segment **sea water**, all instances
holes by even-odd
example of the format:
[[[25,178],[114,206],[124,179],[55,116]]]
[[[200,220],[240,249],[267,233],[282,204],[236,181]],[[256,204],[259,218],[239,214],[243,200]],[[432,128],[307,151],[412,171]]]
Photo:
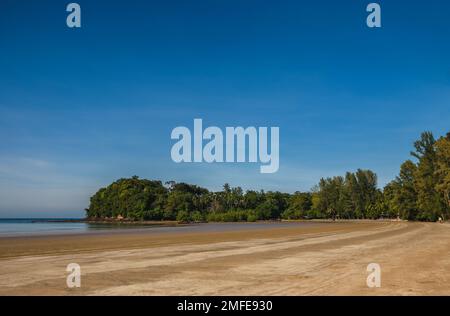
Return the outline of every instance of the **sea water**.
[[[41,218],[22,218],[20,219],[0,219],[0,237],[26,236],[47,235],[58,235],[92,233],[101,233],[122,232],[126,231],[131,232],[140,232],[144,231],[156,233],[175,233],[198,232],[221,232],[271,228],[279,228],[293,226],[312,226],[323,225],[323,223],[311,222],[266,222],[244,223],[203,223],[174,226],[145,224],[133,223],[135,224],[119,223],[89,223],[78,221],[80,219],[63,219]]]

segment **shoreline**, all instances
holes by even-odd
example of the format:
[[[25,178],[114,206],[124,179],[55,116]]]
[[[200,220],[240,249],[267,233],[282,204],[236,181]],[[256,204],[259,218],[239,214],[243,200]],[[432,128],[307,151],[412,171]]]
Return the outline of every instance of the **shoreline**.
[[[165,226],[190,225],[190,224],[227,223],[239,224],[264,223],[291,222],[337,222],[335,223],[344,222],[422,222],[420,221],[411,221],[407,220],[386,218],[384,219],[333,219],[329,218],[319,219],[279,219],[259,220],[250,222],[248,221],[190,221],[164,220],[129,220],[125,219],[121,220],[115,219],[99,219],[97,220],[87,219],[34,219],[28,219],[33,223],[76,223],[99,224],[109,224],[113,225],[115,224],[134,225]],[[21,218],[3,219],[4,220],[22,220]]]
[[[168,228],[160,227],[151,228],[115,230],[103,230],[87,232],[73,233],[49,234],[0,237],[0,259],[5,258],[46,255],[57,255],[63,253],[71,253],[125,249],[145,248],[164,245],[177,245],[191,243],[207,244],[214,241],[221,242],[240,240],[274,238],[290,236],[312,232],[330,232],[353,228],[364,229],[368,227],[389,224],[385,222],[376,223],[366,222],[340,223],[315,223],[311,222],[301,223],[275,223],[271,222],[249,223],[213,223],[179,226],[177,231],[172,227]]]
[[[113,223],[100,221],[92,222],[80,221],[54,220],[52,219],[48,220],[42,219],[38,221],[33,221],[30,219],[20,219],[29,221],[30,224],[65,224],[87,224],[85,226],[74,228],[69,228],[65,227],[37,229],[14,231],[10,230],[2,231],[0,228],[0,240],[28,239],[39,238],[59,238],[73,236],[94,236],[99,235],[103,236],[114,235],[141,234],[170,233],[180,233],[180,230],[189,230],[196,227],[217,227],[219,231],[224,227],[252,228],[263,225],[282,226],[286,226],[299,224],[303,225],[341,223],[371,223],[408,222],[403,220],[389,219],[378,220],[364,219],[341,219],[337,220],[325,219],[277,220],[264,220],[253,222],[242,221],[238,222],[193,222],[187,223],[172,221],[148,221],[144,223],[138,222],[117,222]],[[211,233],[215,230],[209,230]],[[10,219],[13,221],[18,219]]]
[[[166,221],[125,222],[86,221],[70,220],[56,220],[52,219],[48,220],[43,219],[34,221],[30,219],[30,224],[49,223],[71,223],[93,225],[77,229],[72,229],[36,230],[14,232],[14,231],[0,232],[0,240],[4,239],[25,238],[31,239],[36,238],[53,238],[73,236],[117,235],[155,233],[159,232],[168,233],[178,233],[178,229],[187,229],[200,226],[209,227],[217,226],[220,231],[220,227],[232,226],[237,227],[246,227],[251,228],[264,225],[281,226],[286,226],[299,224],[304,225],[316,224],[347,223],[373,223],[406,222],[402,220],[396,220],[386,219],[382,220],[360,219],[345,219],[335,220],[327,219],[297,220],[263,220],[252,222],[243,221],[235,222],[188,222]]]
[[[33,243],[33,241],[56,241],[84,239],[89,241],[104,239],[126,240],[130,238],[136,239],[159,238],[169,237],[173,236],[196,235],[202,236],[232,233],[260,232],[263,233],[268,230],[287,229],[302,229],[310,227],[316,227],[331,224],[331,222],[288,222],[262,221],[260,222],[225,222],[203,223],[180,224],[172,226],[167,225],[140,227],[125,229],[99,229],[84,231],[44,232],[16,235],[0,235],[0,259],[6,253],[2,248],[10,243],[20,242]]]

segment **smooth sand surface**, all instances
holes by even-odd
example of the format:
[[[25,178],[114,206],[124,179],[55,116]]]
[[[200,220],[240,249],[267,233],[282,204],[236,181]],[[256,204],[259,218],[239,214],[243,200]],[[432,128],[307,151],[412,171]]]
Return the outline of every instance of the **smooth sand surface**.
[[[0,295],[450,295],[450,225],[433,223],[373,222],[326,223],[315,225],[289,225],[285,227],[262,225],[258,228],[233,230],[166,233],[154,233],[141,232],[112,234],[0,238]],[[81,288],[69,289],[66,285],[66,266],[70,263],[78,263],[81,267]],[[368,273],[366,269],[369,263],[378,263],[381,267],[381,288],[368,288],[366,284]]]

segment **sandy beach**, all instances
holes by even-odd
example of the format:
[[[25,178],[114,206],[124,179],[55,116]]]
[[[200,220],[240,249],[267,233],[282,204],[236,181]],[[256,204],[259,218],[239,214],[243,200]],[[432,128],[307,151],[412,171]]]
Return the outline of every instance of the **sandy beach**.
[[[276,225],[242,226],[238,229],[168,232],[129,231],[118,233],[113,233],[28,237],[0,237],[0,295],[450,295],[450,224],[395,222],[368,222],[322,223],[307,225]],[[81,267],[81,288],[69,289],[66,285],[66,268],[69,263],[78,263]],[[378,263],[381,267],[381,288],[368,288],[366,284],[367,273],[366,268],[369,263]]]

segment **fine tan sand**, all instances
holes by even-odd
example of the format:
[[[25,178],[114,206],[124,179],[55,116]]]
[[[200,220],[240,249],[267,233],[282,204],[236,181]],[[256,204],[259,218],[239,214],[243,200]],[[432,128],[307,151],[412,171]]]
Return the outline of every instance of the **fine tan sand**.
[[[450,295],[450,225],[432,223],[384,222],[368,222],[326,223],[320,225],[283,227],[272,228],[269,224],[257,229],[220,232],[204,232],[169,234],[149,234],[145,232],[116,234],[80,235],[18,238],[0,238],[0,295]],[[66,266],[73,261],[81,266],[81,288],[69,289],[66,285]],[[366,284],[368,273],[366,269],[369,263],[378,263],[381,267],[381,288],[368,288]]]

